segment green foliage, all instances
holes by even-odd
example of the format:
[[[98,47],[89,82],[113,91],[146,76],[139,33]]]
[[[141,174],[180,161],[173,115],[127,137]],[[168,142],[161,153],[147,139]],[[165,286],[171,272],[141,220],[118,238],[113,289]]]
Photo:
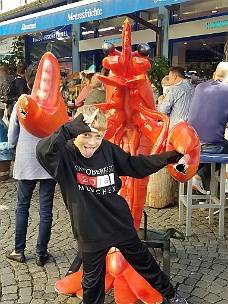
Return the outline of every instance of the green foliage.
[[[45,4],[49,3],[53,4],[54,1],[52,0],[38,0],[31,2],[24,5],[21,5],[13,9],[5,11],[5,12],[0,14],[0,19],[5,18],[3,17],[8,17],[9,14],[14,14],[20,12],[24,12],[29,9],[32,8],[37,8],[37,6],[43,3]]]
[[[168,75],[169,71],[169,63],[168,58],[167,58],[164,56],[156,56],[152,59],[150,59],[151,67],[151,68],[148,72],[148,76],[151,82],[155,88],[157,94],[158,93],[160,96],[162,93],[162,89],[161,82],[164,76]]]
[[[14,74],[15,72],[16,66],[18,62],[23,62],[25,61],[24,50],[24,37],[22,36],[17,36],[15,37],[14,38],[11,47],[10,53],[9,55],[5,55],[0,62],[0,64],[6,64],[9,66],[10,72],[10,73]]]

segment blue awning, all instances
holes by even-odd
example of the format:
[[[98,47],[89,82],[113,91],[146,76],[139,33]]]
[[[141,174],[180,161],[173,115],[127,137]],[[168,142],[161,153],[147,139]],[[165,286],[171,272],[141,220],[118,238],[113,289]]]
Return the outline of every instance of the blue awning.
[[[39,31],[55,27],[76,23],[81,23],[87,21],[97,20],[115,16],[127,14],[136,11],[145,10],[151,8],[179,3],[189,1],[187,0],[116,0],[84,0],[79,2],[73,3],[44,11],[9,20],[0,22],[0,37],[15,35],[21,35]]]

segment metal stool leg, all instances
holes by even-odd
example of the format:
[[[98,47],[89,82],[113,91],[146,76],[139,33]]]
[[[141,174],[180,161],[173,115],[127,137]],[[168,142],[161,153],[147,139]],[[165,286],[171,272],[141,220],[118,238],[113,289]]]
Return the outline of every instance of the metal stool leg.
[[[179,224],[182,225],[183,225],[183,217],[184,205],[182,201],[182,197],[184,194],[184,183],[179,183]]]
[[[223,237],[224,235],[224,225],[225,207],[225,189],[226,171],[226,164],[221,164],[220,175],[220,202],[221,206],[219,216],[219,236]]]
[[[193,205],[192,198],[192,179],[190,179],[187,183],[187,197],[186,214],[186,236],[191,236],[191,224],[192,208],[192,203]]]

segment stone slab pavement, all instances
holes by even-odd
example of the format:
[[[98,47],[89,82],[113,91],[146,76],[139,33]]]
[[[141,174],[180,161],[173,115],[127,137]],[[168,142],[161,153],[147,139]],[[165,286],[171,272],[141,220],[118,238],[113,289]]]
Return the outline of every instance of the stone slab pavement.
[[[77,245],[72,236],[69,218],[58,187],[55,194],[54,207],[54,218],[51,239],[49,245],[49,250],[51,257],[44,267],[38,267],[35,263],[35,248],[39,218],[38,197],[38,189],[36,188],[31,202],[28,231],[27,236],[26,263],[22,264],[6,259],[5,254],[13,249],[14,243],[14,231],[17,182],[10,177],[8,180],[0,182],[0,303],[7,304],[78,304],[82,301],[75,297],[60,295],[55,292],[54,287],[55,282],[64,276],[75,256]],[[210,226],[205,218],[208,214],[207,210],[194,210],[192,218],[192,236],[187,238],[183,241],[171,238],[171,279],[174,285],[178,284],[180,293],[188,299],[189,304],[228,304],[228,299],[228,210],[226,211],[225,224],[225,238],[218,238],[218,214],[215,218],[214,224]],[[184,232],[186,227],[178,225],[178,205],[161,209],[145,208],[148,215],[148,228],[156,229],[173,227]],[[106,295],[106,304],[115,303],[113,299],[113,291]],[[157,260],[162,263],[160,249],[155,249],[154,254]]]

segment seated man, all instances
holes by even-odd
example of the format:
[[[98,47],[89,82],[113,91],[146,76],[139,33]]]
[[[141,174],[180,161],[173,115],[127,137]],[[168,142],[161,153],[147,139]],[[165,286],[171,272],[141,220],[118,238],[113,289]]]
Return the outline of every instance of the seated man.
[[[228,62],[220,62],[218,65],[214,74],[214,79],[200,84],[196,88],[189,112],[188,122],[192,125],[198,134],[201,144],[201,151],[208,153],[213,153],[224,154],[228,153],[228,142],[224,137],[228,116],[228,104],[227,100],[228,92]],[[193,189],[203,194],[207,194],[202,183],[211,176],[211,168],[209,163],[202,166],[193,178]],[[217,170],[220,168],[219,163],[216,168]]]
[[[91,83],[92,89],[87,96],[84,102],[84,105],[90,105],[100,103],[105,103],[106,97],[106,93],[104,85],[97,77],[97,75],[100,75],[100,73],[95,73],[97,74],[94,74],[91,80]]]

